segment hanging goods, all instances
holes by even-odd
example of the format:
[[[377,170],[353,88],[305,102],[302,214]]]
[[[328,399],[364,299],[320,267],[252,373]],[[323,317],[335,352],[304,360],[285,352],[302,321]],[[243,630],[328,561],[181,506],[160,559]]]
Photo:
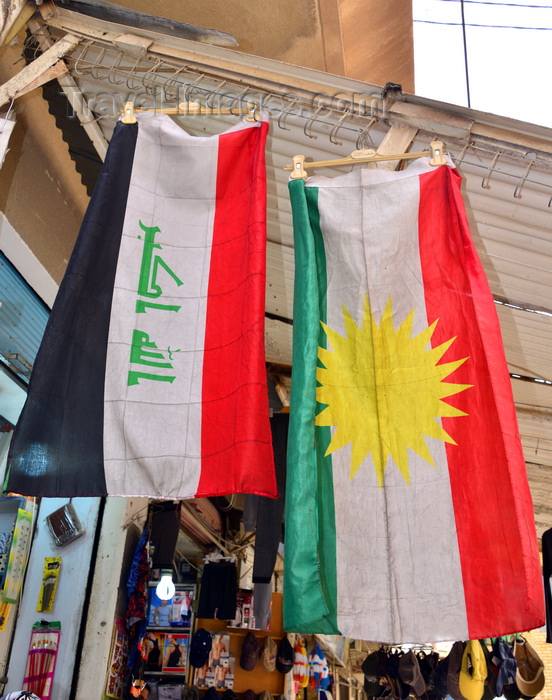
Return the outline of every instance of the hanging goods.
[[[126,624],[122,618],[116,617],[113,629],[113,633],[110,654],[110,658],[104,691],[104,696],[115,698],[123,698],[126,677],[129,637]]]
[[[294,664],[294,651],[288,638],[285,635],[279,642],[276,660],[276,670],[283,674],[288,674],[293,670]]]
[[[307,652],[305,645],[301,637],[298,637],[295,645],[294,654],[293,679],[297,685],[298,689],[308,687],[309,675],[309,666]]]
[[[271,636],[266,636],[261,654],[261,661],[264,669],[268,672],[273,672],[276,668],[276,660],[278,648],[275,641]]]
[[[61,566],[61,557],[46,557],[44,563],[43,578],[37,605],[37,612],[52,612]]]
[[[240,667],[246,671],[253,671],[261,655],[261,647],[255,635],[252,631],[249,631],[246,636],[243,643],[240,656]]]
[[[13,577],[15,562],[20,561],[25,562],[30,544],[30,540],[24,533],[22,537],[20,508],[25,513],[25,499],[13,497],[0,498],[0,591],[6,586],[6,593],[11,586],[13,596],[15,592],[15,581]],[[4,629],[8,618],[11,604],[2,597],[0,599],[0,632]],[[10,557],[12,558],[12,576],[11,581],[6,582]],[[21,525],[17,529],[17,537],[14,541],[16,526],[18,519]],[[16,551],[12,552],[12,544]]]
[[[4,584],[1,595],[2,601],[9,603],[17,603],[18,601],[32,539],[32,532],[33,512],[19,508],[17,514],[14,532],[8,562]]]
[[[459,689],[462,696],[468,700],[481,700],[484,691],[484,687],[487,676],[487,663],[483,649],[479,640],[469,640],[466,645],[463,653],[461,667],[459,675]]]
[[[80,522],[72,503],[68,503],[55,511],[45,518],[46,523],[54,541],[57,546],[62,546],[71,542],[84,534],[84,529]]]
[[[2,601],[0,604],[0,631],[4,631],[6,628],[12,606],[12,604]]]
[[[309,675],[309,688],[312,690],[327,690],[331,684],[328,664],[324,654],[318,642],[316,642],[308,655]]]
[[[449,165],[433,167],[424,156],[400,172],[363,168],[332,178],[320,177],[290,180],[295,242],[295,270],[292,385],[286,489],[286,547],[284,565],[284,629],[290,632],[340,634],[350,638],[405,643],[486,638],[542,626],[544,618],[542,577],[533,511],[510,382],[495,305],[470,233],[461,195],[459,173]]]
[[[34,366],[27,398],[12,443],[8,481],[9,490],[51,496],[131,495],[172,500],[251,492],[271,497],[277,495],[272,453],[264,347],[266,244],[266,180],[264,151],[268,125],[265,115],[257,121],[241,121],[217,137],[191,137],[166,114],[136,114],[136,124],[117,123],[107,157],[56,300]]]
[[[24,679],[23,688],[36,694],[43,700],[50,700],[52,691],[52,685],[55,669],[60,632],[60,622],[49,623],[45,622],[37,622],[33,627]]]
[[[543,690],[545,683],[545,671],[543,661],[531,645],[522,636],[518,639],[514,640],[513,647],[513,655],[517,662],[516,677],[516,685],[523,694],[525,696],[533,697],[537,695]]]

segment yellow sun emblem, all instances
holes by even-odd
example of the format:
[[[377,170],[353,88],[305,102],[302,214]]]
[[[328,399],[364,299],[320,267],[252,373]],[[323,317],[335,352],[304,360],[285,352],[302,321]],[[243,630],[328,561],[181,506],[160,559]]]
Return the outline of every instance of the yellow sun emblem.
[[[378,327],[373,316],[368,299],[365,295],[362,328],[357,325],[344,306],[343,310],[346,338],[322,323],[324,330],[333,350],[319,347],[318,355],[323,367],[317,367],[317,401],[327,406],[316,416],[315,424],[319,426],[337,426],[326,454],[332,453],[352,441],[350,476],[351,480],[368,454],[372,455],[379,486],[383,487],[384,473],[390,455],[408,484],[410,481],[408,454],[409,448],[434,467],[434,461],[423,436],[429,436],[452,444],[456,444],[438,422],[438,418],[468,415],[441,400],[458,393],[473,385],[448,383],[442,381],[469,358],[441,364],[437,364],[456,338],[451,339],[437,347],[428,349],[428,343],[437,325],[437,321],[413,338],[411,337],[414,314],[413,309],[395,332],[393,327],[391,298],[388,302]]]

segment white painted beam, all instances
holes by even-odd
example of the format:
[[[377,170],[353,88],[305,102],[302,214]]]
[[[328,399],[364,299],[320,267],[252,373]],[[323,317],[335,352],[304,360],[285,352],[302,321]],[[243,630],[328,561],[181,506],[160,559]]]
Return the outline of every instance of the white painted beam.
[[[86,101],[73,77],[69,74],[58,75],[58,82],[70,103],[81,124],[92,142],[101,160],[104,161],[107,152],[108,144],[99,126],[94,120],[94,116],[87,106]],[[55,45],[52,39],[48,37],[44,31],[38,32],[40,25],[34,19],[29,22],[29,29],[35,32],[41,49],[46,51],[50,48]]]
[[[24,94],[27,90],[28,86],[32,83],[37,87],[52,78],[48,74],[48,70],[53,66],[65,55],[79,43],[80,39],[70,34],[69,33],[49,48],[35,60],[24,68],[16,75],[0,87],[0,107],[20,94]]]
[[[391,155],[405,153],[408,151],[418,132],[418,128],[396,122],[389,130],[386,134],[377,150],[378,155]],[[385,161],[381,162],[377,162],[373,164],[376,168],[386,170],[395,170],[398,164],[397,161]]]

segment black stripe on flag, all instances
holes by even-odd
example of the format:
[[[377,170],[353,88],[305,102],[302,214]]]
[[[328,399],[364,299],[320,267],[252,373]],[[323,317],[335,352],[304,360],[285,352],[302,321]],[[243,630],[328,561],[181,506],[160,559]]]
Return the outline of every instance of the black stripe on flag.
[[[16,427],[8,459],[9,471],[4,490],[25,495],[52,496],[107,496],[103,456],[104,386],[107,345],[113,289],[138,130],[138,124],[126,125],[119,122],[114,131],[105,161],[85,216],[64,277],[60,286],[31,375],[27,399]]]

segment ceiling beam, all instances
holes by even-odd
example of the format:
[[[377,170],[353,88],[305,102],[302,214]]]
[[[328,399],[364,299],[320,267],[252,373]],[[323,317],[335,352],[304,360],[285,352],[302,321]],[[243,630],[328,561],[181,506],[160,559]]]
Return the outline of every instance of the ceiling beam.
[[[11,100],[29,91],[29,86],[38,87],[52,78],[50,71],[54,65],[58,64],[59,60],[75,47],[79,43],[80,39],[73,35],[67,34],[61,39],[53,44],[43,53],[31,63],[26,66],[16,75],[1,86],[0,87],[0,107]]]
[[[32,16],[36,10],[36,6],[27,0],[0,0],[0,23],[3,16],[3,21],[0,25],[0,46],[7,46]]]
[[[108,143],[103,134],[102,130],[96,122],[94,116],[87,106],[86,101],[73,77],[69,73],[65,73],[57,77],[58,83],[65,94],[71,106],[84,129],[92,142],[97,153],[102,161],[104,161],[107,153]],[[46,53],[60,42],[55,42],[44,30],[38,31],[42,27],[36,20],[29,21],[29,29],[34,32],[40,47]]]

